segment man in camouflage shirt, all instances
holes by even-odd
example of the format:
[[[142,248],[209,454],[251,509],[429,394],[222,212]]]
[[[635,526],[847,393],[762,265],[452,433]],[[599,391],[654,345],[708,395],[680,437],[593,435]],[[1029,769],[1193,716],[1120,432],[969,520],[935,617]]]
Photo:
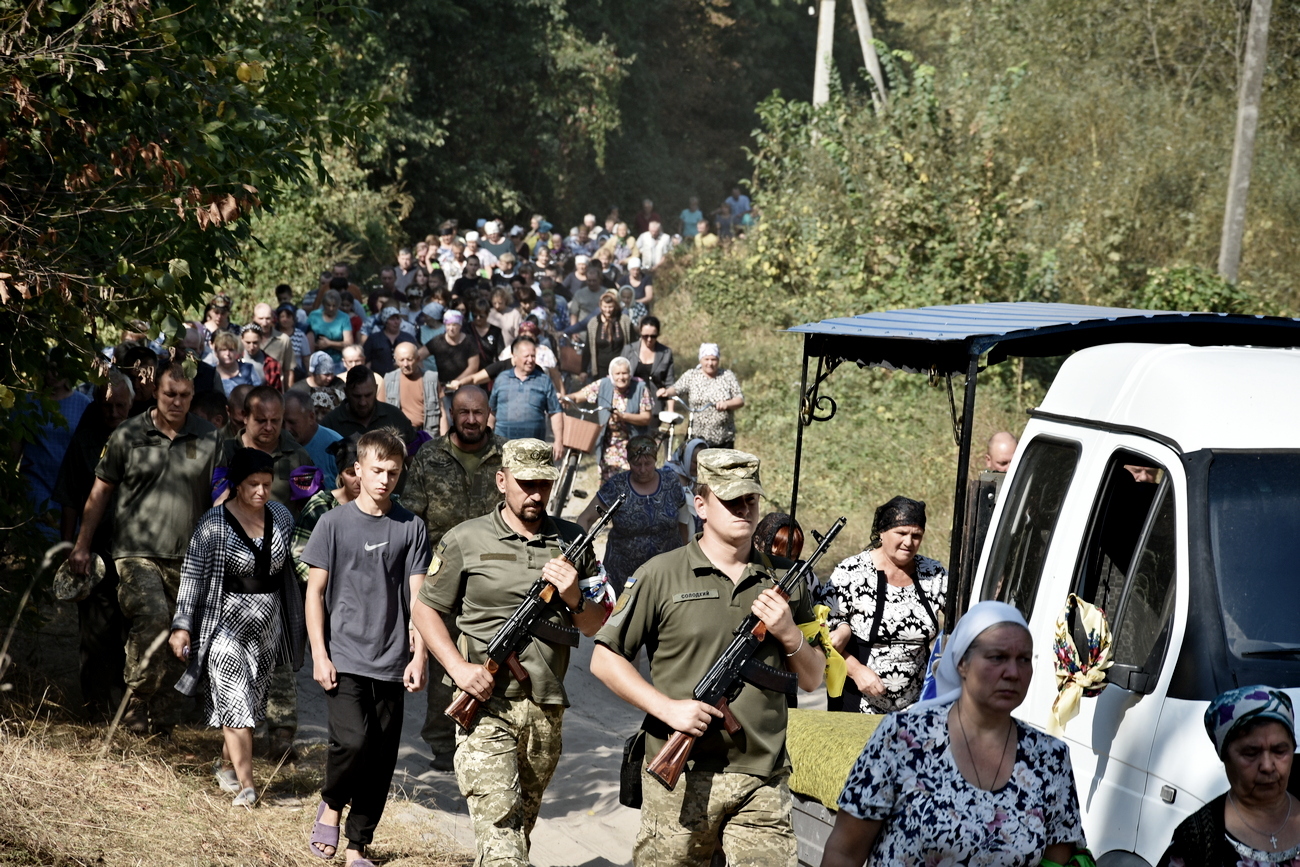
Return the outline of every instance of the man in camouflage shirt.
[[[502,496],[495,482],[496,473],[501,467],[501,450],[505,442],[488,428],[488,395],[478,386],[467,385],[459,388],[452,398],[451,428],[447,434],[424,445],[413,459],[402,501],[404,506],[425,521],[430,545],[435,549],[450,528],[467,520],[489,513],[501,502]],[[454,687],[444,683],[445,672],[435,658],[430,658],[427,716],[421,735],[433,754],[432,767],[438,771],[452,772],[455,750],[455,723],[443,713],[452,700]],[[460,635],[453,618],[447,618],[446,626],[452,641],[458,643]]]

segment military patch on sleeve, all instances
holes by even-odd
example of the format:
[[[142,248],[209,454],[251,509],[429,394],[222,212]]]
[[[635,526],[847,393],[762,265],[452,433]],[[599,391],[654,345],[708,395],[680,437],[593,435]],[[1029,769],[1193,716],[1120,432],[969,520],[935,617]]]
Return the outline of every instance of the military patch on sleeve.
[[[427,578],[433,578],[441,567],[442,561],[436,552],[432,557],[427,570],[426,575]]]

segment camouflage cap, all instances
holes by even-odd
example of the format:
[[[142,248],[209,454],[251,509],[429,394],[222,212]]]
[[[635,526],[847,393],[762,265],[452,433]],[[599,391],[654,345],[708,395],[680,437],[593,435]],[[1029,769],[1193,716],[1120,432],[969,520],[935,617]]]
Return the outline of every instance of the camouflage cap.
[[[510,440],[504,445],[502,453],[502,468],[509,471],[518,480],[556,480],[560,474],[552,462],[552,447],[541,440],[533,438]]]
[[[706,485],[719,500],[731,500],[751,493],[764,494],[759,476],[760,460],[755,455],[732,449],[705,449],[699,452],[697,478],[699,483]]]

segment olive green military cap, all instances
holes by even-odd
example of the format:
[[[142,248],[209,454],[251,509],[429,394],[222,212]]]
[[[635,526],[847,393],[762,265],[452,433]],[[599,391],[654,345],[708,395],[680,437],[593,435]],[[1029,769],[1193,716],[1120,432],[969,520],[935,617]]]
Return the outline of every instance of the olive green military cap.
[[[502,468],[509,471],[517,480],[556,480],[559,474],[552,462],[552,447],[537,438],[525,438],[510,441],[505,444],[502,454]]]
[[[706,485],[719,500],[730,500],[753,493],[764,495],[759,475],[760,461],[755,455],[732,449],[706,449],[699,452],[697,468],[697,482]]]

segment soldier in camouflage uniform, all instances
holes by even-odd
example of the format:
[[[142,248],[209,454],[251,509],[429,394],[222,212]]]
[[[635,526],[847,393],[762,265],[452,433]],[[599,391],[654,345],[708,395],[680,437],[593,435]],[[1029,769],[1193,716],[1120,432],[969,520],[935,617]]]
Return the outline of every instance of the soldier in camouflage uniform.
[[[706,867],[720,839],[728,864],[758,867],[796,867],[797,853],[788,780],[790,765],[785,742],[787,707],[785,694],[746,683],[729,708],[744,729],[733,737],[720,724],[720,709],[693,699],[693,689],[730,642],[734,629],[752,612],[767,625],[768,635],[755,656],[759,662],[796,673],[802,690],[814,690],[821,682],[826,660],[821,650],[809,644],[797,624],[814,620],[806,589],[798,586],[788,602],[772,586],[781,576],[770,560],[751,546],[762,492],[758,457],[735,450],[710,448],[699,453],[695,506],[705,522],[702,536],[685,547],[652,558],[635,573],[606,624],[597,635],[591,671],[623,699],[646,712],[646,757],[654,757],[675,730],[695,736],[687,768],[670,791],[642,769],[642,822],[632,855],[636,867]],[[630,662],[644,645],[650,652],[652,686]]]
[[[487,426],[489,414],[487,393],[478,387],[467,385],[458,389],[452,398],[451,427],[449,433],[424,445],[413,459],[402,498],[402,505],[425,520],[430,545],[436,547],[447,532],[462,522],[491,512],[502,500],[494,479],[501,466],[501,450],[506,441],[495,436]],[[445,672],[435,658],[430,658],[427,714],[421,737],[429,746],[433,755],[431,766],[436,770],[449,772],[454,769],[455,723],[443,713],[452,700],[454,686],[444,680]],[[460,634],[452,618],[447,618],[446,626],[452,642],[458,641]]]
[[[561,750],[561,721],[568,699],[563,686],[571,646],[578,644],[574,626],[584,634],[594,636],[605,614],[600,605],[587,606],[578,582],[597,573],[593,552],[586,550],[573,564],[561,557],[562,546],[583,535],[580,526],[547,516],[545,506],[557,475],[549,445],[535,438],[506,442],[495,482],[504,497],[503,506],[451,529],[438,544],[412,615],[413,623],[456,685],[482,703],[468,731],[459,733],[455,761],[458,786],[467,800],[476,838],[476,866],[528,867],[529,836],[536,822],[542,795],[555,769]],[[523,683],[514,680],[505,668],[496,679],[484,666],[486,645],[513,613],[539,575],[556,587],[546,619],[553,641],[534,634],[517,655],[528,676]],[[451,641],[444,623],[455,611],[462,636],[458,646]]]

